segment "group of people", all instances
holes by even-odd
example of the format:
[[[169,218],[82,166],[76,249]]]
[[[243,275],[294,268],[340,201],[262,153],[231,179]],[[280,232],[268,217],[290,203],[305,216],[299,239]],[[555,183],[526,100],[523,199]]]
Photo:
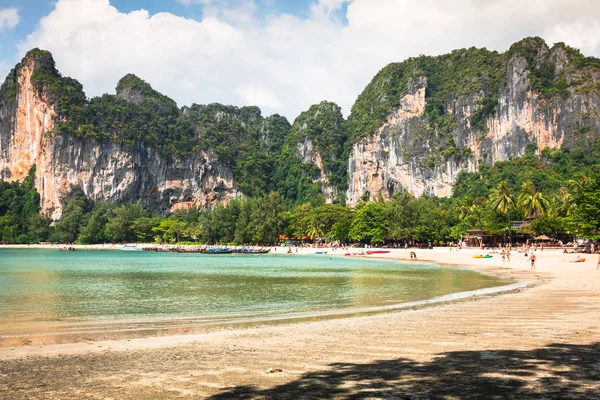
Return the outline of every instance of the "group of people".
[[[512,261],[510,259],[511,253],[510,255],[510,250],[506,249],[503,249],[501,253],[502,258],[502,262],[508,261],[508,262]]]

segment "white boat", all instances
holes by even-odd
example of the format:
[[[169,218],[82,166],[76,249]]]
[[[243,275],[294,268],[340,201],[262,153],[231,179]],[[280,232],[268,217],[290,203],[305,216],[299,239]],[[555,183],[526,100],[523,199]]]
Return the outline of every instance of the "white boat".
[[[142,248],[137,247],[137,245],[124,245],[122,246],[117,248],[118,250],[131,251],[142,251]]]

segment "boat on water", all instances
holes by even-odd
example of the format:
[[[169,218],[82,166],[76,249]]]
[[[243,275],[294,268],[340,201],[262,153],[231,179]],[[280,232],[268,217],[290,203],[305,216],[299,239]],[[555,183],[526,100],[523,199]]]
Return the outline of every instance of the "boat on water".
[[[270,252],[270,249],[266,249],[260,248],[262,249],[246,248],[242,248],[240,249],[236,249],[235,252],[239,254],[266,254]]]
[[[74,251],[77,250],[73,247],[69,246],[65,246],[58,249],[61,251]]]
[[[142,251],[142,248],[140,248],[135,245],[124,245],[122,246],[117,248],[118,250],[129,251]]]
[[[150,247],[138,248],[142,251],[167,252],[175,253],[194,254],[229,254],[233,253],[240,254],[266,254],[270,252],[270,248],[240,248],[218,247],[179,247],[181,246],[173,247],[154,246]]]
[[[208,249],[205,251],[200,252],[199,254],[228,254],[233,253],[233,249],[225,248],[215,248],[213,249]]]

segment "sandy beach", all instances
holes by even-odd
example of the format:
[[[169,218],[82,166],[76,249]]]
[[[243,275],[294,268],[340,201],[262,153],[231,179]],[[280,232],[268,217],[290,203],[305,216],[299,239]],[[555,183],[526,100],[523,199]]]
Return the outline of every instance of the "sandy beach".
[[[460,300],[388,312],[331,319],[286,321],[275,323],[212,327],[143,327],[143,320],[135,329],[103,331],[100,327],[80,333],[35,335],[4,340],[0,346],[0,399],[69,399],[92,398],[137,399],[202,398],[224,399],[235,398],[252,399],[345,398],[360,399],[409,398],[600,398],[600,270],[596,270],[597,256],[584,255],[586,262],[572,264],[575,255],[552,251],[537,252],[538,266],[532,270],[524,255],[513,252],[512,262],[503,263],[499,255],[491,259],[473,259],[478,250],[438,248],[433,250],[416,250],[419,261],[462,266],[528,283],[527,287],[499,294],[475,296]],[[395,250],[379,257],[408,260],[410,251]],[[326,256],[343,254],[346,250],[328,251]],[[302,253],[312,253],[316,249],[303,249]]]

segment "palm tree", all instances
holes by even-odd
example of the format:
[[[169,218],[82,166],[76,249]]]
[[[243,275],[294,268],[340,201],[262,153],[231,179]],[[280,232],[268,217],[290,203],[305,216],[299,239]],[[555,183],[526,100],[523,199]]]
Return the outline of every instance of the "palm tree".
[[[489,197],[492,207],[497,211],[506,214],[509,226],[508,225],[508,229],[509,235],[508,236],[509,242],[512,242],[511,238],[510,227],[510,213],[515,207],[515,200],[507,180],[501,181],[496,188],[491,190]]]
[[[524,182],[517,201],[517,208],[522,211],[525,218],[533,216],[536,217],[545,215],[549,209],[549,203],[547,199],[545,199],[541,192],[538,192],[532,182]]]
[[[307,233],[307,237],[312,240],[317,237],[319,237],[323,236],[323,228],[319,222],[313,216],[310,221],[308,225]]]
[[[576,191],[566,187],[561,187],[556,194],[554,203],[555,207],[555,211],[560,215],[565,217],[570,215],[574,210],[576,205],[574,201],[574,195]]]
[[[459,219],[463,220],[473,215],[476,206],[475,205],[472,198],[470,196],[465,196],[462,200],[457,201],[457,207],[458,215]]]
[[[499,212],[507,214],[508,218],[510,222],[510,212],[515,206],[515,200],[507,180],[501,181],[496,188],[490,191],[489,199],[491,203],[492,208]]]

